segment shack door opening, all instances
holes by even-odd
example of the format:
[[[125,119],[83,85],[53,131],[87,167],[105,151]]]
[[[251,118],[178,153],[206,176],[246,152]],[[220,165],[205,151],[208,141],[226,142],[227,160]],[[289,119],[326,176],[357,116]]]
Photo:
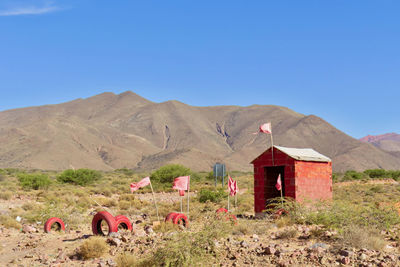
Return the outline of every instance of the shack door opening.
[[[285,192],[284,173],[284,166],[275,166],[273,167],[265,167],[264,170],[264,198],[266,202],[266,205],[271,204],[271,199],[276,198],[280,198],[281,196],[280,191],[276,189],[275,185],[276,185],[279,174],[281,175],[282,191],[283,196],[285,196]]]

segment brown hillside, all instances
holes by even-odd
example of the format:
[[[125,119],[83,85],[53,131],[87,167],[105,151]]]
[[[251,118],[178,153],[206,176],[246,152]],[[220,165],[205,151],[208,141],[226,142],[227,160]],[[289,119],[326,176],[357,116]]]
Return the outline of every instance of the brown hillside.
[[[229,106],[205,107],[193,107],[177,101],[154,103],[131,92],[126,92],[119,95],[105,93],[86,99],[79,99],[61,104],[17,109],[0,112],[0,167],[36,168],[43,169],[89,168],[106,170],[125,167],[140,169],[153,169],[168,163],[180,163],[188,166],[195,170],[208,170],[217,161],[224,161],[231,170],[251,170],[250,161],[270,146],[269,136],[261,134],[253,135],[261,123],[272,120],[275,144],[294,147],[310,147],[332,158],[335,171],[350,169],[362,170],[368,168],[400,169],[400,159],[372,145],[361,142],[345,134],[320,118],[313,116],[305,116],[283,107],[254,105],[249,107]]]

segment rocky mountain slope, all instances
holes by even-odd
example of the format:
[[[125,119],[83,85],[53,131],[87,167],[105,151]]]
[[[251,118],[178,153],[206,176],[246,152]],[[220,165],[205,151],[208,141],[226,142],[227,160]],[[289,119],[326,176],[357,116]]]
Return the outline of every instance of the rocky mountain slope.
[[[126,92],[121,94],[105,93],[85,99],[79,99],[61,104],[17,109],[0,112],[0,167],[36,168],[43,169],[89,168],[106,170],[125,167],[146,170],[153,169],[168,163],[181,163],[195,170],[208,170],[217,161],[224,162],[230,170],[251,170],[252,166],[248,163],[270,146],[269,136],[262,134],[254,135],[261,123],[272,121],[275,145],[294,147],[310,147],[332,158],[334,169],[338,171],[350,169],[360,170],[372,168],[400,169],[400,158],[377,147],[357,140],[347,135],[320,118],[312,115],[306,116],[284,107],[254,105],[246,107],[234,106],[195,107],[176,101],[154,103],[131,92]]]
[[[398,157],[400,157],[400,134],[394,133],[386,133],[388,134],[379,135],[375,136],[369,135],[360,139],[361,141],[373,144],[375,146],[381,149],[389,152],[394,155]]]

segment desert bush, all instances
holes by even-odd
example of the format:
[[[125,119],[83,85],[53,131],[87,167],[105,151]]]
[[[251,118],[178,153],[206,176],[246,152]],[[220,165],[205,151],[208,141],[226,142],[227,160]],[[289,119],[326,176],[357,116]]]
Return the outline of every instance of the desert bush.
[[[90,184],[102,178],[102,174],[98,171],[87,169],[80,169],[76,170],[68,169],[70,170],[66,170],[57,177],[57,180],[62,183],[70,183],[83,186],[86,185]]]
[[[152,181],[156,181],[162,183],[172,183],[174,179],[175,178],[181,176],[191,175],[192,173],[190,169],[182,165],[176,164],[169,164],[171,165],[166,165],[161,167],[157,170],[151,174],[151,177]]]
[[[296,238],[298,234],[298,231],[295,229],[288,229],[290,230],[286,230],[279,233],[278,237],[281,239],[289,239]]]
[[[391,170],[393,171],[388,171],[388,175],[392,178],[397,181],[398,180],[400,179],[400,170],[396,171],[395,171]]]
[[[387,174],[385,170],[383,169],[368,169],[370,170],[366,170],[363,172],[371,178],[383,178],[387,176]]]
[[[364,248],[374,250],[382,250],[386,245],[385,241],[376,229],[372,229],[368,227],[360,227],[357,225],[350,225],[345,228],[342,239],[344,243],[353,247],[358,248]]]
[[[199,202],[203,202],[202,203],[209,201],[214,203],[218,203],[223,199],[227,197],[227,194],[222,187],[217,190],[215,190],[201,189],[198,196]]]
[[[351,170],[347,171],[346,171],[344,175],[343,180],[360,180],[366,178],[365,174],[363,173],[358,172]]]
[[[179,229],[178,225],[174,224],[171,222],[161,222],[160,224],[155,226],[153,229],[155,232],[160,233],[165,233],[173,231],[177,231]]]
[[[128,210],[131,206],[131,202],[124,200],[120,201],[119,201],[118,205],[121,210]]]
[[[230,223],[219,220],[217,220],[214,216],[204,223],[199,232],[179,232],[170,239],[165,246],[159,246],[143,265],[150,266],[164,266],[168,267],[177,266],[199,266],[207,262],[210,266],[218,253],[215,242],[214,241],[223,237],[232,232],[232,227]]]
[[[36,190],[41,189],[47,189],[51,183],[50,179],[47,175],[43,174],[32,174],[20,173],[19,175],[18,173],[18,178],[21,185],[24,189],[32,189]]]
[[[21,228],[21,224],[19,223],[13,218],[7,215],[0,215],[0,225],[2,225],[6,228],[12,228],[19,229]]]
[[[127,176],[132,176],[134,174],[133,170],[125,168],[120,168],[122,169],[116,169],[115,172],[117,173],[121,173]]]
[[[125,253],[118,255],[116,259],[117,267],[136,267],[141,266],[140,263],[140,262],[134,255],[126,253]]]
[[[104,238],[100,237],[92,237],[87,240],[79,247],[79,251],[78,253],[82,258],[86,260],[89,259],[96,258],[100,257],[108,251],[108,247]]]
[[[13,194],[11,191],[1,191],[0,194],[0,199],[6,200],[10,200],[12,198]]]

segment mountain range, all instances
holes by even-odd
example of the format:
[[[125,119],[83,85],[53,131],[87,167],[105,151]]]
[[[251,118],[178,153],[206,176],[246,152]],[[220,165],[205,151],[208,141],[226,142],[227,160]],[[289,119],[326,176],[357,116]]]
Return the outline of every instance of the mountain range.
[[[400,134],[394,133],[388,133],[386,134],[373,136],[369,135],[360,139],[360,140],[364,142],[373,144],[373,145],[394,155],[398,157],[400,157]]]
[[[361,170],[373,168],[400,169],[400,155],[383,149],[386,145],[379,146],[361,141],[349,136],[317,116],[301,114],[285,107],[269,105],[235,106],[217,106],[201,107],[191,106],[175,100],[157,103],[148,100],[132,92],[128,91],[121,94],[105,93],[84,99],[77,99],[66,103],[8,110],[0,112],[0,168],[10,167],[58,170],[70,168],[89,168],[103,170],[110,170],[118,168],[129,168],[139,170],[152,170],[169,163],[180,163],[194,170],[210,170],[215,162],[224,162],[229,170],[252,170],[251,161],[271,145],[269,134],[256,133],[260,124],[271,121],[274,140],[274,144],[287,147],[312,148],[332,159],[334,171]]]

